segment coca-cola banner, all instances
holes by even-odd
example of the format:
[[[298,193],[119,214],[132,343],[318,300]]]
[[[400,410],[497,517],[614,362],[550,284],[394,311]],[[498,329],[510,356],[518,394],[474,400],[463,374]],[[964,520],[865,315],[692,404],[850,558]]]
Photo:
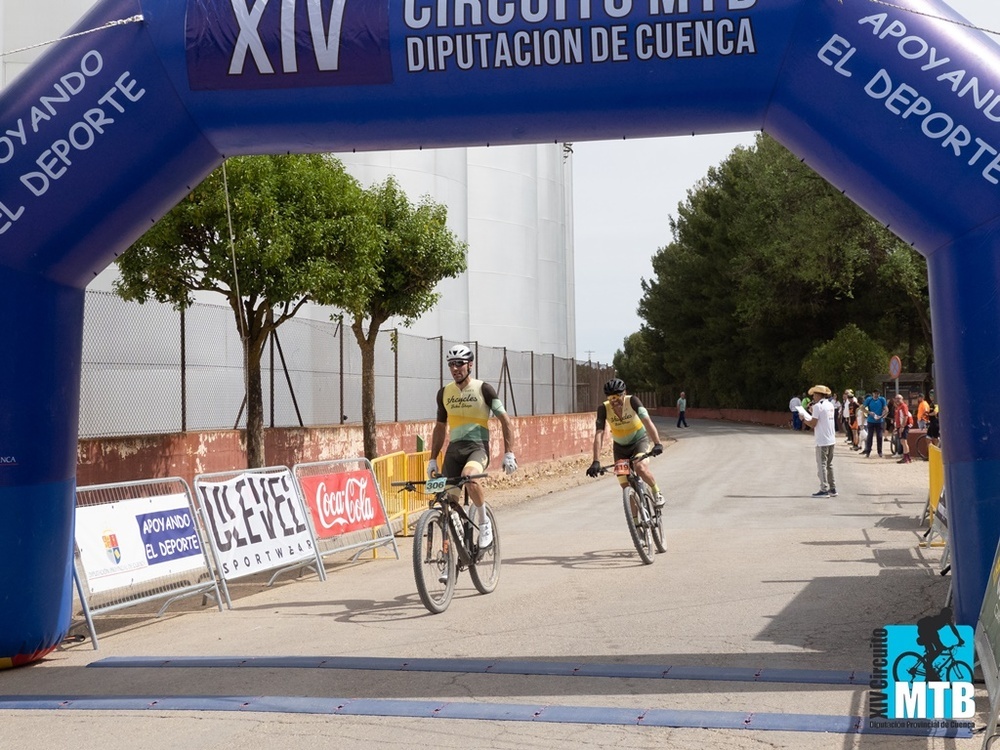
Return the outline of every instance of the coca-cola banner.
[[[374,473],[368,470],[333,472],[319,475],[303,476],[299,478],[301,489],[312,519],[315,533],[318,540],[332,538],[348,532],[374,528],[387,524],[378,495]]]

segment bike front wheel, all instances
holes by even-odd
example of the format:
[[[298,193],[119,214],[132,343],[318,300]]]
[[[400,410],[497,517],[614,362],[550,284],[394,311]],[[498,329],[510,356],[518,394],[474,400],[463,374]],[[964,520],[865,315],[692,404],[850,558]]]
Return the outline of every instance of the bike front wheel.
[[[623,490],[623,503],[628,529],[636,549],[643,563],[648,565],[654,561],[654,557],[650,515],[648,509],[632,486],[626,486]]]
[[[469,572],[475,587],[481,594],[490,594],[496,587],[500,576],[501,556],[500,537],[497,524],[492,509],[484,503],[483,510],[491,522],[493,535],[492,543],[488,548],[478,550],[475,560],[469,567]]]
[[[422,603],[432,613],[437,614],[446,610],[453,596],[457,574],[457,552],[448,531],[446,518],[440,509],[432,508],[425,512],[419,519],[416,526],[413,545],[413,568],[416,585]]]
[[[967,682],[971,683],[973,680],[973,670],[967,663],[960,661],[956,661],[947,667],[945,679],[951,682]]]

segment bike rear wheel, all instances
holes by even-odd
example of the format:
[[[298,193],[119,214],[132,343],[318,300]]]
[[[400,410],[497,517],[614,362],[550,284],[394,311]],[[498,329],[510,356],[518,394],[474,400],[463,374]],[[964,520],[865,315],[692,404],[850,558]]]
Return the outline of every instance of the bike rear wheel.
[[[890,453],[893,455],[895,455],[901,451],[900,440],[897,434],[894,432],[891,436],[889,441]]]
[[[926,670],[924,664],[924,656],[915,652],[904,652],[898,656],[893,665],[893,676],[895,681],[910,683],[924,681],[926,677]]]
[[[497,524],[491,508],[484,503],[483,509],[492,524],[493,539],[491,545],[485,549],[480,549],[476,556],[476,560],[469,566],[469,572],[475,587],[482,594],[490,594],[496,587],[500,576],[501,556],[500,537]]]
[[[416,585],[421,601],[430,612],[437,614],[446,610],[453,596],[457,574],[457,552],[448,531],[444,514],[437,508],[431,508],[420,517],[415,528],[413,547],[413,568]]]
[[[650,516],[649,511],[632,486],[625,486],[623,490],[623,504],[628,528],[635,547],[643,563],[648,565],[654,561],[654,557]]]

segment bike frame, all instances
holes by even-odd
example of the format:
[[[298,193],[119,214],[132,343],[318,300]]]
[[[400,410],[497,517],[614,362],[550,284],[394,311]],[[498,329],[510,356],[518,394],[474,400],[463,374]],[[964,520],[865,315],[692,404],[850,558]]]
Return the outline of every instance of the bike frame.
[[[473,530],[478,529],[478,525],[473,522],[466,509],[469,504],[468,490],[462,482],[462,503],[451,492],[452,486],[439,492],[428,503],[429,508],[438,507],[444,515],[451,542],[455,544],[459,560],[459,567],[460,571],[474,563],[478,557],[478,547],[474,555],[472,541]],[[456,527],[452,511],[459,515],[461,528]]]

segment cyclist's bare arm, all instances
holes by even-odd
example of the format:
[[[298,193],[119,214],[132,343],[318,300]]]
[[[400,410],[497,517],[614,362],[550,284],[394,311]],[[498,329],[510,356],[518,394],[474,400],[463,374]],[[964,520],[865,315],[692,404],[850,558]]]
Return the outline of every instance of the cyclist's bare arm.
[[[495,414],[501,425],[504,443],[504,450],[509,453],[516,452],[514,437],[513,423],[505,412]]]
[[[604,438],[606,429],[606,408],[603,403],[598,406],[596,417],[596,429],[593,447],[593,462],[599,462],[603,447]]]
[[[605,434],[604,430],[596,431],[593,446],[593,461],[598,462],[600,461],[600,457],[603,449],[603,445]]]
[[[641,417],[639,417],[653,443],[654,444],[661,443],[657,430],[651,419],[648,415]]]
[[[432,434],[430,459],[435,459],[440,455],[444,445],[445,437],[447,433],[447,422],[436,422]]]

